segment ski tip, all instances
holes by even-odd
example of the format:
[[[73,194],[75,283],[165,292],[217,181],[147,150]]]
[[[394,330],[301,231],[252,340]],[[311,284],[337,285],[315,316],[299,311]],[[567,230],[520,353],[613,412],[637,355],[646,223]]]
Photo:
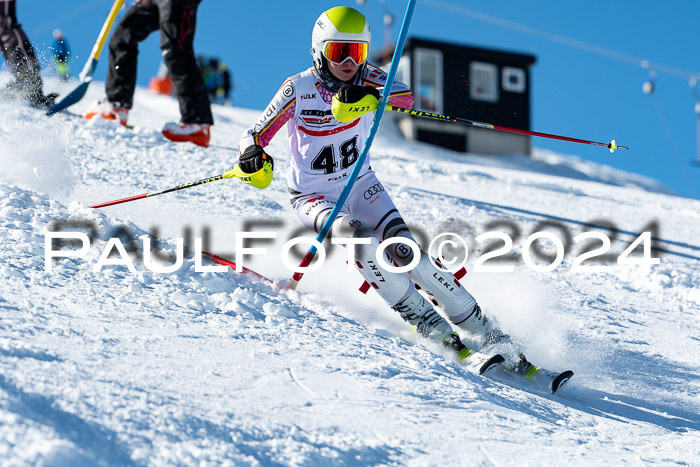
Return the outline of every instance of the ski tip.
[[[568,370],[559,374],[552,382],[551,388],[552,390],[552,394],[554,394],[570,380],[574,375],[574,371]]]
[[[505,362],[505,358],[500,354],[496,354],[485,361],[480,367],[478,371],[479,374],[482,375],[487,372],[491,369],[497,367]]]

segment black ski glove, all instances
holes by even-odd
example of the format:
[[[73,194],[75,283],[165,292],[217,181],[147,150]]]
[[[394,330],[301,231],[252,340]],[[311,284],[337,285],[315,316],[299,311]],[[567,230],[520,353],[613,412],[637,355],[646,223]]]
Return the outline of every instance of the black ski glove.
[[[270,162],[274,168],[274,162],[271,156],[264,152],[263,148],[258,145],[252,145],[245,150],[244,153],[239,156],[239,166],[243,172],[250,174],[254,173],[262,169],[265,162]]]
[[[351,85],[343,85],[339,90],[337,94],[339,101],[343,103],[353,103],[357,102],[367,95],[369,94],[374,96],[377,100],[381,100],[381,94],[377,89],[371,86]]]

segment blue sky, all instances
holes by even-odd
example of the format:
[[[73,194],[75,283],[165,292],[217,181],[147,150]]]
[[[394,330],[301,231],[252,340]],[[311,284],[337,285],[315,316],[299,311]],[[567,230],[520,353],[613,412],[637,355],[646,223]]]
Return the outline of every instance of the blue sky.
[[[661,4],[647,0],[615,2],[607,1],[570,2],[505,0],[497,2],[474,2],[459,0],[418,0],[409,35],[536,55],[537,61],[532,70],[532,130],[604,142],[614,139],[632,149],[610,154],[607,149],[533,137],[533,145],[654,177],[683,196],[700,199],[700,167],[697,163],[697,117],[688,81],[695,72],[700,80],[697,22],[700,17],[700,1],[673,0]],[[366,0],[362,6],[354,0],[343,3],[322,0],[245,2],[230,0],[203,0],[200,6],[195,47],[198,54],[217,56],[228,63],[233,73],[235,88],[233,95],[236,106],[262,110],[285,78],[311,65],[309,52],[311,31],[315,19],[324,10],[342,3],[357,8],[370,18],[374,49],[383,44],[386,36],[382,16],[388,10],[397,18],[390,37],[396,39],[407,0]],[[57,1],[51,0],[18,0],[18,16],[28,35],[46,61],[53,28],[62,28],[76,56],[72,71],[77,75],[87,57],[112,4],[110,0]],[[141,46],[138,83],[145,86],[157,70],[161,59],[156,32]],[[646,59],[656,71],[656,90],[651,96],[642,92],[642,84],[649,79],[649,72],[640,65]],[[95,78],[104,79],[108,57],[103,53]]]

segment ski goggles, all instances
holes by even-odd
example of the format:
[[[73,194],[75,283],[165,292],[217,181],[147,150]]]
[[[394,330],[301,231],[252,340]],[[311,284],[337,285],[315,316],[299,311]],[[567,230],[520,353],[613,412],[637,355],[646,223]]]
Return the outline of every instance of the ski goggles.
[[[365,42],[326,42],[324,50],[324,56],[330,61],[336,64],[342,64],[348,59],[352,60],[357,65],[361,64],[368,59],[369,45]]]

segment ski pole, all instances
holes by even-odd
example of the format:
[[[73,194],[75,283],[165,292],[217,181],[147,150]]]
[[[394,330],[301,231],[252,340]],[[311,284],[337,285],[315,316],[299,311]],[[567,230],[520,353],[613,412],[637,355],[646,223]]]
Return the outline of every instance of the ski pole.
[[[319,243],[323,242],[337,216],[345,202],[358,176],[378,128],[388,100],[398,67],[399,59],[402,54],[416,0],[409,0],[393,56],[390,68],[380,102],[372,123],[367,139],[341,194],[318,235],[316,239]],[[302,260],[299,267],[307,267],[315,256],[317,250],[313,244]],[[288,289],[294,290],[303,276],[302,272],[295,272],[287,285]]]
[[[418,110],[409,109],[387,105],[386,110],[403,113],[415,116],[429,118],[437,120],[459,123],[480,128],[495,130],[560,140],[584,144],[606,147],[613,153],[617,149],[629,150],[629,147],[617,145],[614,139],[609,143],[604,143],[545,133],[518,129],[460,118],[447,116]]]
[[[263,282],[274,286],[279,289],[284,289],[281,285],[266,277],[242,265],[238,265],[234,262],[226,259],[214,254],[202,251],[201,254],[206,257],[210,258],[215,264],[220,265],[227,266],[234,270],[234,271],[238,272],[240,266],[240,272],[255,278]]]
[[[267,162],[261,170],[252,174],[247,174],[242,171],[237,163],[234,168],[216,176],[187,183],[163,190],[150,192],[125,198],[105,202],[88,206],[91,208],[100,208],[115,205],[159,195],[193,187],[224,179],[235,178],[257,188],[264,188],[268,186],[272,180],[273,171],[271,163]]]
[[[102,49],[120,9],[125,0],[115,0],[111,10],[98,36],[98,38],[84,67],[79,76],[81,82],[73,91],[60,101],[47,110],[46,115],[50,116],[76,103],[82,99],[86,93],[89,85],[92,80]]]

